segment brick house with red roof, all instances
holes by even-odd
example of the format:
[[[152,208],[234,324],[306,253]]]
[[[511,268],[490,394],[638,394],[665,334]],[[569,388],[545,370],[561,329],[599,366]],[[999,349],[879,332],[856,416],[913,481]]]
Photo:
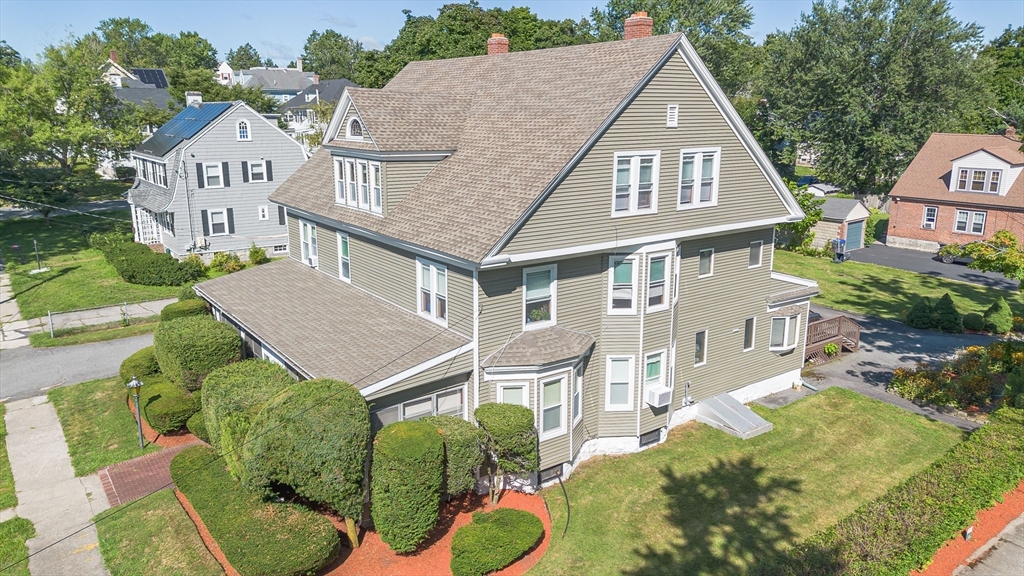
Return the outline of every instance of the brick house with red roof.
[[[886,245],[932,251],[947,243],[965,244],[972,241],[990,239],[998,230],[1008,230],[1019,238],[1024,238],[1024,157],[1014,129],[1010,127],[1004,135],[932,134],[890,193],[892,204]]]

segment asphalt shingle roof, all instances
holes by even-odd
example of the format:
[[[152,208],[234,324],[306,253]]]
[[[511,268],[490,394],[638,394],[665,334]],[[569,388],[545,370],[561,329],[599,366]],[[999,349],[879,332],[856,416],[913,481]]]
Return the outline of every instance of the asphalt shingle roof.
[[[584,354],[594,343],[595,339],[588,334],[571,330],[558,326],[552,326],[543,329],[527,330],[491,354],[480,364],[484,367],[527,366],[541,366],[564,360],[577,358]]]
[[[817,286],[810,287],[803,285],[776,278],[770,279],[770,293],[766,300],[769,304],[773,304],[806,297],[807,298],[817,295],[820,291]]]
[[[305,96],[309,94],[319,93],[320,102],[335,102],[339,100],[346,87],[356,87],[357,85],[346,79],[336,79],[332,80],[322,80],[317,84],[310,85],[298,95],[287,102],[282,108],[282,110],[312,107],[316,102],[315,100],[307,102]]]
[[[826,220],[841,221],[845,221],[858,206],[861,205],[860,201],[855,199],[835,198],[826,198],[822,206],[822,218]]]
[[[291,90],[300,91],[313,84],[313,73],[292,69],[270,68],[256,68],[239,71],[244,77],[250,77],[243,82],[245,87],[259,87],[264,90]]]

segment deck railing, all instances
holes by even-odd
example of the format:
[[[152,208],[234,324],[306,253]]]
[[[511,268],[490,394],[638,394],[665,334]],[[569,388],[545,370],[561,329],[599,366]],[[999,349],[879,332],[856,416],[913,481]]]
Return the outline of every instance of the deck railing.
[[[839,316],[807,323],[805,362],[822,363],[841,356],[844,352],[849,353],[858,351],[861,326],[851,319],[845,316]],[[825,352],[825,347],[831,343],[836,344],[835,354],[830,355]]]

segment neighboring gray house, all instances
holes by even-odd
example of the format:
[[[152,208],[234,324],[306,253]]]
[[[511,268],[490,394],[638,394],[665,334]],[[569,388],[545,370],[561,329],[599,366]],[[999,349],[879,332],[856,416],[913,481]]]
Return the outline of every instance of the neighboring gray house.
[[[666,439],[668,429],[696,418],[746,438],[771,427],[741,403],[800,384],[808,301],[817,291],[816,283],[771,271],[774,225],[804,219],[799,206],[691,45],[681,34],[650,36],[654,21],[638,14],[625,22],[628,40],[507,54],[508,40],[497,34],[488,41],[488,56],[411,62],[383,89],[345,88],[321,149],[270,197],[286,207],[291,245],[290,258],[198,284],[195,291],[211,303],[216,316],[241,330],[249,354],[279,362],[300,378],[330,377],[352,382],[368,400],[375,427],[432,414],[453,414],[468,419],[483,402],[520,403],[533,411],[539,436],[541,482],[568,475],[578,463],[594,455],[635,451]]]
[[[268,196],[306,161],[306,155],[300,145],[242,102],[200,103],[187,107],[138,146],[130,155],[137,169],[137,179],[127,195],[131,206],[136,241],[161,248],[177,258],[192,253],[207,256],[215,252],[232,251],[244,255],[253,243],[266,248],[269,255],[288,252],[288,238],[284,208],[269,201]]]
[[[811,244],[812,248],[822,248],[828,246],[834,238],[846,240],[846,251],[864,248],[864,243],[866,222],[870,215],[869,211],[860,200],[837,198],[826,198],[822,206],[822,218],[813,226],[814,237]]]
[[[319,75],[313,72],[304,72],[301,67],[301,59],[297,68],[277,68],[263,67],[233,71],[232,83],[248,87],[258,87],[266,95],[273,97],[282,103],[286,103],[310,86],[319,83]]]
[[[319,146],[321,142],[307,142],[307,136],[315,131],[318,125],[325,127],[326,123],[329,119],[317,118],[313,109],[318,103],[337,103],[346,87],[356,87],[357,85],[346,79],[326,80],[308,87],[281,107],[281,117],[287,124],[286,132],[304,144],[308,150]]]

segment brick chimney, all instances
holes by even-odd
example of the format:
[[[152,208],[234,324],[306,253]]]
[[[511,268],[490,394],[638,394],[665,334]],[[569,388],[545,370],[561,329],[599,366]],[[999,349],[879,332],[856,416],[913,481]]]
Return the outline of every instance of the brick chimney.
[[[109,56],[111,61],[116,64],[118,63],[118,55],[116,50],[112,49],[111,49],[109,53]]]
[[[487,55],[506,54],[509,50],[509,41],[502,33],[493,33],[487,41]]]
[[[624,39],[628,40],[640,38],[651,37],[653,30],[653,18],[649,17],[646,12],[637,12],[625,20],[624,25]]]
[[[1013,125],[1009,125],[1005,131],[1005,137],[1016,140],[1017,138],[1016,130]]]
[[[197,106],[197,107],[203,103],[202,92],[196,91],[185,91],[185,105],[188,106]]]

